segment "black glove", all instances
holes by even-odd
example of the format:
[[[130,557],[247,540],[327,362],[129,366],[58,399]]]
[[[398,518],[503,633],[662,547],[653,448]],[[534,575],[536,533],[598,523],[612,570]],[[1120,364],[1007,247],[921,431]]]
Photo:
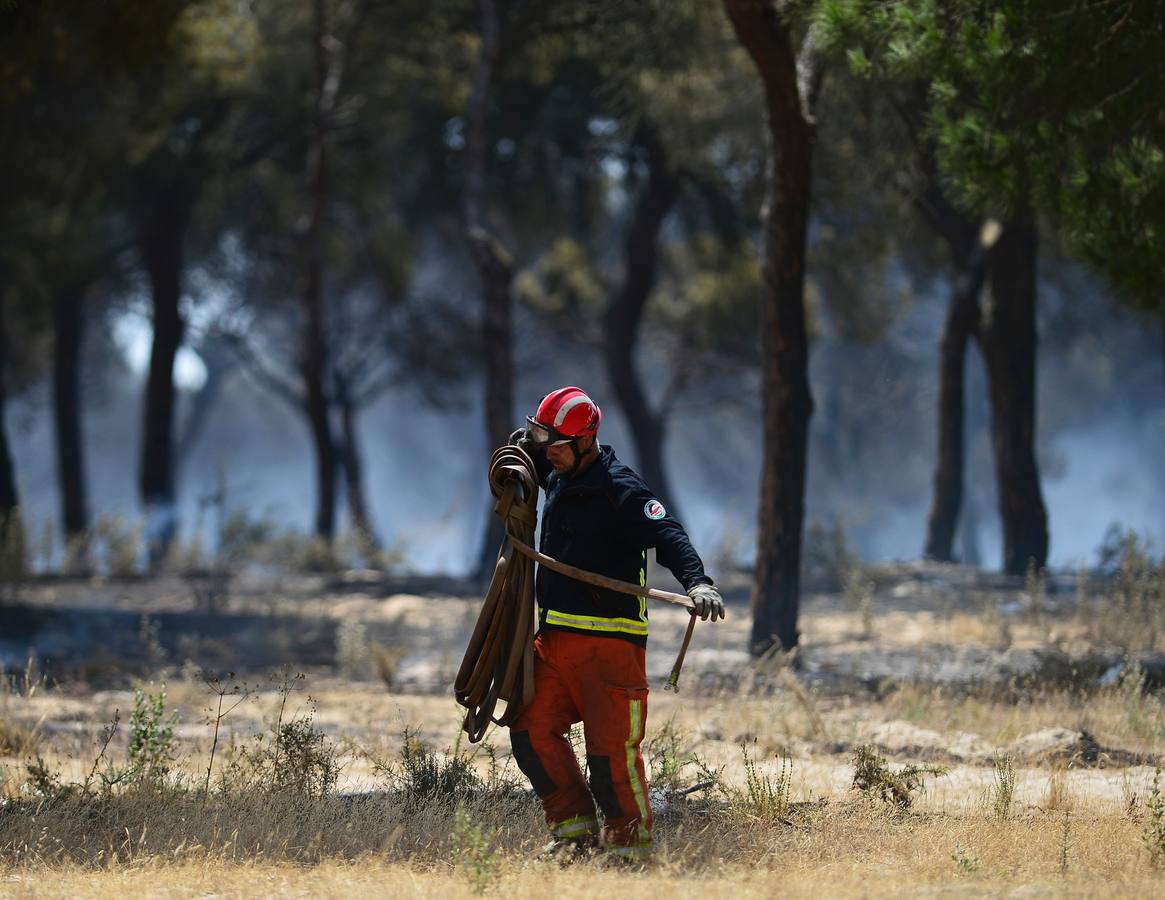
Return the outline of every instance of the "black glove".
[[[530,436],[528,430],[524,428],[520,428],[511,433],[508,440],[508,444],[517,446],[533,458],[537,446]]]
[[[714,622],[725,617],[724,605],[720,594],[713,586],[705,584],[698,584],[690,588],[687,593],[694,603],[696,613],[703,620],[710,619]]]

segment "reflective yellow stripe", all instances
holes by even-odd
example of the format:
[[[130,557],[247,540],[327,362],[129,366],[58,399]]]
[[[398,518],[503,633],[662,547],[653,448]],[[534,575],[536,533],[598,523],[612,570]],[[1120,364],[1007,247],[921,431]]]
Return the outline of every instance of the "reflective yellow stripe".
[[[629,718],[630,718],[629,737],[625,745],[628,779],[634,795],[639,813],[638,833],[641,842],[650,843],[650,834],[646,825],[648,813],[644,789],[639,777],[636,764],[637,746],[643,735],[642,708],[642,700],[631,700]]]
[[[598,833],[598,823],[596,818],[592,816],[578,816],[555,824],[551,829],[554,837],[561,838],[573,838]]]
[[[642,551],[641,558],[640,578],[639,582],[641,587],[646,587],[647,571],[647,564],[646,551]],[[639,619],[645,622],[647,621],[647,613],[646,609],[647,601],[647,596],[644,594],[638,596],[639,604]]]
[[[562,625],[582,630],[604,632],[618,632],[646,636],[648,632],[647,622],[618,617],[580,616],[552,610],[547,610],[545,622],[549,625]]]

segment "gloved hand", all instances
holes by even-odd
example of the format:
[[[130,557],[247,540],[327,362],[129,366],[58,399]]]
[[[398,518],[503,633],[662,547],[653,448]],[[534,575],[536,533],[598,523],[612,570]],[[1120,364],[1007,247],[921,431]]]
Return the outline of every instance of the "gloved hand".
[[[509,436],[508,443],[517,446],[529,455],[533,457],[536,446],[530,437],[527,429],[521,428],[516,430]]]
[[[710,620],[724,619],[725,615],[724,605],[721,595],[713,586],[706,584],[697,584],[688,590],[688,595],[693,601],[695,605],[695,613],[703,620]]]

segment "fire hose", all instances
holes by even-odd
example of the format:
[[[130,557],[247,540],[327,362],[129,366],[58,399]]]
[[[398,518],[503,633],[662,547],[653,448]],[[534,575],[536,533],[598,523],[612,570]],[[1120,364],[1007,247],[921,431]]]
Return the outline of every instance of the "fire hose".
[[[499,550],[495,568],[454,684],[456,702],[468,709],[462,727],[473,744],[481,740],[491,721],[502,726],[510,725],[533,698],[533,642],[536,619],[534,592],[534,562],[580,581],[607,589],[682,606],[692,614],[677,658],[665,688],[678,691],[678,677],[697,621],[692,601],[686,596],[617,580],[562,563],[532,548],[537,522],[538,476],[528,453],[511,444],[496,449],[489,464],[489,485],[497,501],[493,510],[505,521],[505,536]],[[498,700],[505,700],[506,707],[500,718],[493,715]]]

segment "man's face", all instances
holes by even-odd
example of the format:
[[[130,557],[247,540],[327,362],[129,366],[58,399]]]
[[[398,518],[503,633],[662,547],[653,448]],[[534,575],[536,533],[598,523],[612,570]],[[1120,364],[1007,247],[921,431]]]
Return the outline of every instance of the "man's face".
[[[547,458],[557,472],[567,472],[574,466],[575,460],[574,454],[569,444],[560,444],[547,446],[545,452]],[[580,456],[586,456],[593,444],[595,439],[593,435],[581,437],[578,441],[578,448]]]

